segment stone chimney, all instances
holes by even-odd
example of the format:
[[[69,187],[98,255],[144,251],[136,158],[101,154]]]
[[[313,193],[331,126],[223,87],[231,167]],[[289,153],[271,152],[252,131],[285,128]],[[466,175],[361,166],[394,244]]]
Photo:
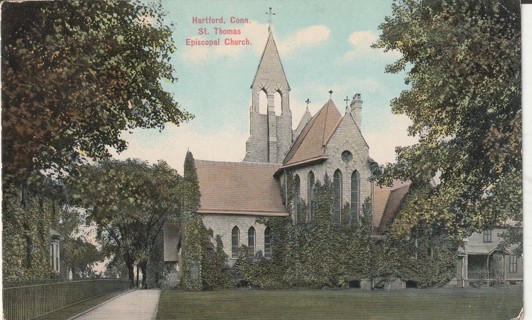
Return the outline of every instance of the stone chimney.
[[[358,127],[361,128],[361,121],[362,105],[363,101],[361,99],[361,95],[362,94],[359,93],[355,94],[350,105],[350,111]]]

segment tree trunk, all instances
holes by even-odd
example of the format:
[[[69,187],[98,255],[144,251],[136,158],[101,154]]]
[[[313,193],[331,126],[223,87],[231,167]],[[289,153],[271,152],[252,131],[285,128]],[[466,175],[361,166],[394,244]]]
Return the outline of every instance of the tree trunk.
[[[138,289],[139,285],[139,267],[137,264],[136,277],[136,286]]]
[[[134,286],[134,267],[133,263],[130,263],[126,262],[126,264],[128,271],[128,277],[130,281],[131,287],[132,289]]]
[[[142,287],[143,289],[147,289],[147,263],[145,262],[141,264],[142,278]]]

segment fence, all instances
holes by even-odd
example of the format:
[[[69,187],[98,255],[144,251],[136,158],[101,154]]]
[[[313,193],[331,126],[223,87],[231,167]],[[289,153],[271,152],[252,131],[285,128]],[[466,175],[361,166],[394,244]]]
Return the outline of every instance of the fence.
[[[3,288],[3,303],[4,319],[9,320],[14,319],[21,320],[32,319],[59,309],[96,297],[113,292],[125,290],[129,288],[129,281],[122,279],[93,279],[86,280],[52,283]]]

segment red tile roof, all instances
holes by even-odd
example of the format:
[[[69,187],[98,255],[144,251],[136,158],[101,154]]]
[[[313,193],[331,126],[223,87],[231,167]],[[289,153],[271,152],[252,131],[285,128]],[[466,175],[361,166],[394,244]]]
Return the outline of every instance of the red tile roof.
[[[300,163],[305,163],[315,159],[318,160],[324,157],[324,147],[327,143],[341,121],[342,116],[330,98],[325,105],[321,109],[307,124],[295,142],[285,158],[283,165],[285,167],[294,165]]]
[[[199,213],[228,214],[264,216],[287,216],[288,214],[282,202],[281,191],[279,183],[273,176],[281,165],[277,164],[246,162],[223,162],[195,160],[195,162],[201,195]]]
[[[401,203],[408,191],[411,183],[396,180],[392,187],[386,187],[374,186],[373,193],[373,229],[378,233],[383,233],[396,215]]]

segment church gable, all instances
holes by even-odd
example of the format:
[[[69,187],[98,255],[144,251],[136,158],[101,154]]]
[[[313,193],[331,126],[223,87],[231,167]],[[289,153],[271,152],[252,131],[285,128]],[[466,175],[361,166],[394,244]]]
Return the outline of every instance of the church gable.
[[[289,166],[303,163],[325,157],[324,156],[324,147],[338,125],[341,119],[341,115],[331,99],[322,108],[307,124],[293,145],[284,162],[284,166]]]
[[[346,113],[330,136],[330,137],[326,143],[325,150],[326,156],[331,157],[337,156],[345,150],[349,150],[352,154],[356,162],[365,165],[369,158],[369,147],[355,121],[350,113]]]

